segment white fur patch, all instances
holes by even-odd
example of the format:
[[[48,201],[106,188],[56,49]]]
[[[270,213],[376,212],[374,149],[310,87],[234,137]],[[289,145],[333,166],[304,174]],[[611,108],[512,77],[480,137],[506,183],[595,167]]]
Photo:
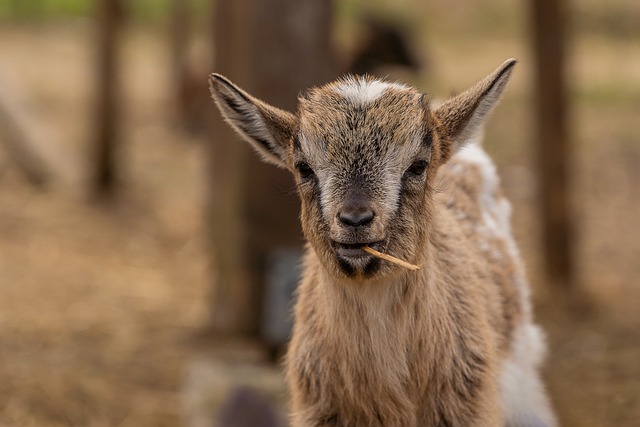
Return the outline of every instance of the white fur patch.
[[[508,240],[513,241],[511,233],[510,223],[511,207],[508,201],[504,198],[497,199],[495,195],[496,191],[499,187],[499,181],[495,166],[487,154],[478,143],[470,143],[461,149],[456,155],[456,159],[479,167],[482,177],[482,190],[480,198],[478,201],[483,213],[484,224],[490,233]],[[513,247],[515,250],[515,242],[513,242]],[[509,244],[511,250],[511,242]]]
[[[514,278],[525,311],[524,322],[514,332],[511,350],[502,367],[501,378],[501,387],[504,412],[507,426],[555,426],[556,422],[548,401],[539,375],[538,368],[544,355],[545,347],[542,333],[538,327],[530,323],[529,318],[530,309],[528,295],[528,288],[515,241],[512,235],[510,223],[511,207],[506,198],[497,196],[496,192],[499,188],[499,179],[493,162],[477,141],[471,141],[455,155],[455,160],[477,167],[481,173],[480,192],[478,203],[482,213],[482,222],[477,225],[477,232],[488,237],[486,242],[481,243],[481,249],[491,255],[495,249],[489,246],[490,237],[498,238],[506,242],[507,254],[517,265],[517,271]]]
[[[367,80],[361,77],[350,77],[340,81],[334,86],[333,90],[337,93],[343,96],[353,103],[364,104],[372,102],[381,97],[385,90],[392,89],[403,90],[408,88],[400,83],[391,83],[378,80]]]
[[[520,263],[520,255],[514,238],[512,234],[510,221],[511,213],[511,206],[507,198],[495,196],[500,184],[496,169],[492,160],[477,141],[471,141],[455,154],[455,159],[478,167],[482,177],[480,197],[478,203],[481,210],[483,219],[482,223],[477,225],[479,232],[489,237],[497,237],[506,243],[508,255],[517,265],[517,272],[515,278],[515,284],[519,292],[525,313],[527,316],[530,310],[529,301],[529,290],[524,273],[524,269]],[[495,257],[494,248],[489,247],[488,242],[483,242],[480,247],[485,251]]]
[[[501,389],[504,413],[507,426],[555,426],[556,422],[541,381],[539,375],[538,368],[544,356],[545,348],[542,333],[538,327],[530,323],[521,325],[514,333],[511,353],[503,364],[501,375]]]

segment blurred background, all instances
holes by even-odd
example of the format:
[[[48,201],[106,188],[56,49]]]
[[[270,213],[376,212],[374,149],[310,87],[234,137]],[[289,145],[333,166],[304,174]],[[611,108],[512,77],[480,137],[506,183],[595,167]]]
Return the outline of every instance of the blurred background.
[[[503,0],[324,0],[0,0],[0,426],[280,426],[286,395],[279,365],[289,328],[287,313],[301,245],[296,196],[288,174],[261,164],[255,155],[223,125],[209,98],[206,75],[217,70],[269,103],[292,110],[299,91],[349,72],[375,74],[410,83],[438,99],[465,89],[511,56],[521,60],[503,100],[486,129],[485,146],[495,160],[514,208],[513,225],[531,279],[537,319],[548,333],[549,351],[544,375],[562,426],[640,426],[640,59],[640,1],[555,0],[519,2]]]

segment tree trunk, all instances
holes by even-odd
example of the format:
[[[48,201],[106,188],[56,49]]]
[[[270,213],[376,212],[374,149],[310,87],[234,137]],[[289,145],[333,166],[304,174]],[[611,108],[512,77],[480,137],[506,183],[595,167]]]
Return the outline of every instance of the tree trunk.
[[[299,203],[292,191],[294,183],[290,173],[262,163],[246,143],[232,133],[214,111],[211,175],[211,210],[210,215],[215,256],[216,277],[213,295],[213,328],[219,332],[244,333],[255,336],[259,333],[267,258],[270,252],[276,248],[301,247],[303,241],[299,224]],[[217,1],[214,33],[216,65],[215,70],[227,76],[257,96],[281,108],[294,111],[298,92],[310,86],[324,82],[331,77],[332,59],[330,54],[331,2],[311,0],[234,0],[234,2]]]
[[[562,0],[530,0],[535,60],[535,83],[534,88],[535,98],[536,137],[538,152],[538,164],[540,180],[541,214],[542,213],[544,258],[547,277],[553,286],[568,289],[572,287],[574,278],[573,237],[568,182],[569,154],[569,143],[567,123],[567,93],[565,75],[565,18]]]
[[[186,78],[188,71],[188,56],[190,29],[190,9],[188,0],[173,0],[171,19],[171,45],[172,67],[172,77],[176,85],[175,92],[178,99],[182,97],[182,83]]]
[[[173,4],[171,16],[171,31],[172,83],[175,111],[180,121],[188,128],[196,128],[203,118],[199,114],[208,97],[205,91],[206,83],[203,78],[195,80],[189,64],[189,54],[191,30],[191,19],[190,2],[186,0],[173,0]]]
[[[102,196],[112,193],[115,187],[117,171],[116,162],[116,155],[118,132],[118,113],[117,109],[118,77],[118,53],[119,29],[123,12],[119,0],[99,0],[97,14],[98,25],[97,46],[97,97],[95,139],[95,149],[91,163],[93,167],[92,187],[95,195]]]
[[[212,326],[215,333],[237,333],[251,330],[253,308],[249,301],[253,289],[248,280],[246,257],[246,237],[248,230],[244,227],[243,206],[246,169],[245,162],[251,153],[243,141],[239,141],[233,132],[221,118],[212,103],[209,108],[212,139],[210,159],[209,202],[209,222],[214,260],[213,266],[214,280],[212,292]],[[249,56],[251,23],[249,19],[251,0],[240,0],[228,1],[220,0],[215,2],[213,28],[215,71],[230,76],[240,85],[249,85]]]

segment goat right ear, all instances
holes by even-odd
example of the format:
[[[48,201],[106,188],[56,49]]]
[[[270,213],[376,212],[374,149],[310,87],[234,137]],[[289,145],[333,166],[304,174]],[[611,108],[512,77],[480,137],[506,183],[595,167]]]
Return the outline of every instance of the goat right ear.
[[[209,79],[211,94],[223,117],[236,131],[254,147],[264,160],[278,166],[288,168],[288,148],[292,140],[297,124],[297,118],[290,113],[267,104],[250,95],[223,76],[218,74],[211,74]]]
[[[450,157],[479,133],[486,118],[499,101],[517,61],[513,59],[509,59],[488,76],[471,88],[460,94],[446,101],[436,109],[434,113],[438,120],[440,133],[450,142],[446,148],[446,158]]]

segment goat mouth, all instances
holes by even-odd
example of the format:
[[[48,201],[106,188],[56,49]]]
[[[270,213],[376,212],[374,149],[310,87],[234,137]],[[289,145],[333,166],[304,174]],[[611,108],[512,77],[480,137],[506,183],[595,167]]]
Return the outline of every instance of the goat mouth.
[[[361,247],[368,246],[374,249],[379,250],[383,247],[383,241],[382,240],[378,241],[369,242],[353,243],[343,243],[335,241],[332,242],[334,250],[340,257],[347,258],[367,258],[372,256],[361,249],[363,248]]]

